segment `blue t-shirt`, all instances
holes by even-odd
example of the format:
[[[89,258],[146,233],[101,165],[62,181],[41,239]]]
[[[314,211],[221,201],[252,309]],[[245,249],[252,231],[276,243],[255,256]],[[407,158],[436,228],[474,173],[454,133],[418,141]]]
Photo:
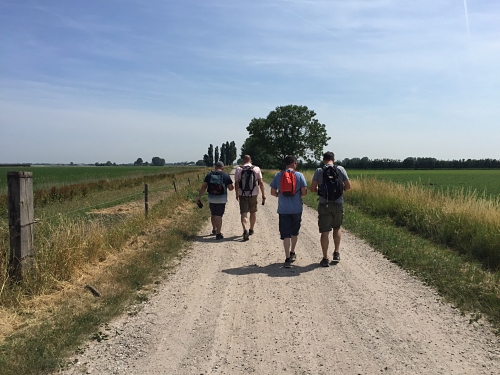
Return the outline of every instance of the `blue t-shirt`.
[[[307,187],[307,183],[305,178],[303,174],[299,172],[294,171],[297,183],[295,195],[291,196],[285,196],[281,194],[278,194],[278,205],[277,214],[293,214],[302,213],[303,209],[302,197],[300,192],[301,188]],[[273,188],[279,191],[280,189],[280,183],[283,172],[279,171],[274,177],[270,185]]]

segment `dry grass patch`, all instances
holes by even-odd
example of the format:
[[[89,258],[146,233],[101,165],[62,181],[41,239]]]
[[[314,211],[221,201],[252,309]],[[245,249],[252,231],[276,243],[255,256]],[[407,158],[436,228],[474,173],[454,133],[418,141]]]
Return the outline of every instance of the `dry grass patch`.
[[[116,292],[116,285],[113,274],[114,268],[121,265],[128,264],[151,245],[152,234],[157,233],[171,224],[172,218],[166,218],[154,222],[153,225],[144,230],[141,234],[132,236],[123,247],[116,252],[106,252],[98,261],[75,268],[71,279],[67,281],[54,281],[52,287],[43,294],[29,298],[20,298],[18,306],[11,308],[0,307],[0,343],[13,332],[30,328],[48,320],[54,315],[61,306],[68,307],[77,311],[85,309],[97,299],[85,286],[90,285],[100,285],[97,289],[103,297]]]

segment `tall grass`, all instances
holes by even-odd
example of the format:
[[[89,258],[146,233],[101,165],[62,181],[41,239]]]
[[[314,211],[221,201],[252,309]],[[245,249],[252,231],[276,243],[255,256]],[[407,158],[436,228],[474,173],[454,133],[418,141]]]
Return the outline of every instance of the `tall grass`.
[[[395,225],[403,227],[428,239],[438,244],[449,247],[467,258],[477,260],[487,269],[494,271],[500,271],[500,199],[478,194],[473,190],[467,189],[450,189],[445,192],[422,186],[414,182],[400,183],[369,177],[350,179],[351,190],[343,196],[346,203],[354,205],[363,211],[375,217],[389,217]],[[304,171],[307,181],[312,181],[313,171]]]
[[[468,257],[479,260],[487,268],[493,270],[500,270],[500,201],[496,199],[486,199],[469,190],[441,192],[418,186],[414,183],[402,184],[370,178],[351,180],[352,190],[346,195],[348,203],[355,205],[371,215],[390,217],[396,225],[405,227],[435,242],[449,247]]]
[[[115,253],[131,238],[146,230],[158,215],[153,208],[155,203],[167,199],[174,194],[171,177],[166,180],[164,174],[156,179],[152,175],[146,178],[153,181],[150,185],[155,195],[150,194],[151,209],[147,220],[143,209],[132,211],[125,214],[118,212],[112,214],[86,215],[92,207],[109,206],[109,199],[120,197],[120,202],[127,199],[123,194],[133,194],[132,198],[139,199],[138,206],[144,206],[142,188],[135,183],[131,186],[126,185],[118,192],[114,186],[105,191],[94,191],[85,198],[63,203],[57,202],[41,207],[35,207],[35,216],[40,220],[35,226],[35,241],[34,245],[36,261],[30,271],[23,276],[23,282],[18,284],[10,282],[8,274],[9,250],[8,226],[5,219],[0,221],[0,307],[9,308],[16,307],[31,297],[50,293],[62,283],[69,281],[81,272],[87,266],[101,262],[109,255]],[[188,179],[195,181],[199,171],[194,171],[190,174],[186,174],[178,179],[179,194],[182,195],[185,189],[199,189],[198,183],[188,186]]]

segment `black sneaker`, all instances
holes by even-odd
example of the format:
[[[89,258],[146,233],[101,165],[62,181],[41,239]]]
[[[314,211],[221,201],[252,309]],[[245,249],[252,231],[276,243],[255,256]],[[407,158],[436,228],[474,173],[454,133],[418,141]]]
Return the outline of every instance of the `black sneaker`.
[[[290,258],[286,258],[284,264],[284,268],[291,268],[291,260]]]
[[[254,230],[253,229],[249,229],[248,233],[249,235],[253,235],[254,234]]]
[[[339,252],[334,252],[333,255],[332,263],[338,263],[340,260],[340,256]]]
[[[249,239],[249,233],[246,229],[243,234],[243,241],[248,241]]]
[[[320,266],[325,267],[329,267],[329,263],[328,259],[325,259],[323,258],[320,263]]]
[[[220,233],[221,234],[216,234],[216,240],[220,240],[224,238],[222,234]]]
[[[290,252],[290,258],[291,262],[294,262],[296,259],[296,253],[294,252]]]

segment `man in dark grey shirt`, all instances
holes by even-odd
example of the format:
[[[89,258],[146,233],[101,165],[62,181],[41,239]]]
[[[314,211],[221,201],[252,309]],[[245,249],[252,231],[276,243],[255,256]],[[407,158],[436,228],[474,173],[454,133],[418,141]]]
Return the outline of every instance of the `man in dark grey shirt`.
[[[333,152],[326,152],[323,157],[323,162],[325,166],[316,170],[313,177],[311,188],[311,192],[318,192],[319,197],[318,208],[318,224],[321,235],[320,239],[323,255],[320,265],[325,267],[329,266],[328,252],[329,244],[329,233],[333,230],[334,251],[332,263],[337,263],[340,259],[341,224],[342,224],[344,212],[343,207],[343,194],[338,197],[333,197],[332,194],[328,195],[327,188],[324,183],[323,178],[325,168],[334,168],[339,177],[342,182],[341,191],[349,190],[351,186],[345,169],[341,166],[334,165],[334,156]]]

